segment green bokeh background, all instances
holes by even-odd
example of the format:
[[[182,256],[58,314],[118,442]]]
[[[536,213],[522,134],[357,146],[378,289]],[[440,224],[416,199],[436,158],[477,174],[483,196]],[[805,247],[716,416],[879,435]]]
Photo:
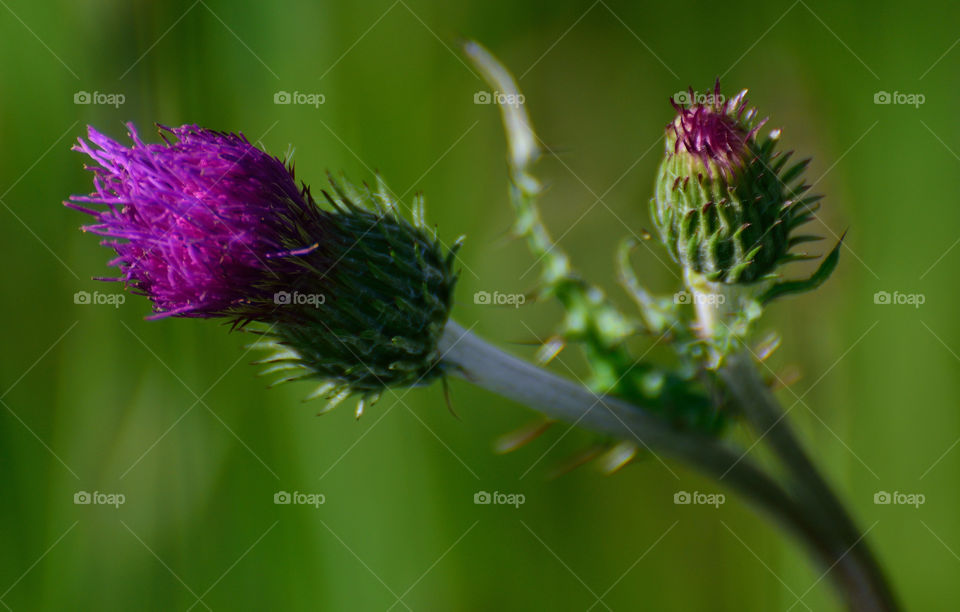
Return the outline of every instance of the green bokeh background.
[[[337,2],[5,0],[0,7],[0,243],[4,257],[0,391],[0,603],[13,610],[329,609],[530,610],[781,610],[838,609],[828,584],[794,544],[732,495],[720,509],[673,505],[675,491],[724,491],[679,465],[649,457],[609,478],[588,466],[558,479],[547,478],[554,467],[591,444],[592,436],[560,427],[506,457],[491,452],[496,437],[534,418],[527,410],[460,381],[451,383],[458,420],[449,416],[440,386],[388,395],[357,423],[347,407],[317,419],[305,384],[266,389],[244,348],[250,338],[207,321],[143,321],[150,304],[132,295],[118,308],[74,304],[75,291],[120,291],[89,278],[107,273],[108,252],[76,229],[85,219],[59,202],[91,187],[80,156],[68,149],[89,123],[119,139],[130,119],[151,139],[151,123],[193,123],[244,133],[278,155],[295,145],[298,177],[319,187],[327,168],[367,180],[378,169],[398,193],[426,192],[429,218],[447,243],[466,233],[455,317],[485,336],[529,358],[533,337],[550,333],[559,311],[547,303],[518,309],[473,304],[474,291],[530,291],[537,275],[523,245],[510,239],[503,137],[495,107],[474,104],[474,92],[486,89],[452,49],[463,35],[481,40],[519,75],[538,132],[560,155],[539,165],[551,188],[543,202],[544,216],[580,269],[627,307],[612,266],[616,240],[649,226],[647,207],[670,95],[691,85],[703,91],[720,74],[727,94],[744,87],[791,147],[815,158],[808,176],[827,197],[820,232],[829,237],[851,229],[838,272],[824,289],[775,306],[762,324],[785,337],[774,365],[802,376],[782,397],[805,441],[869,534],[906,605],[915,610],[953,609],[960,603],[960,477],[957,289],[960,145],[957,104],[957,6],[943,2],[686,2],[440,2],[425,0]],[[672,293],[678,281],[661,248],[639,251],[636,264],[651,287]],[[522,493],[527,502],[519,508],[473,504],[477,490]],[[274,505],[278,490],[324,493],[322,507]],[[73,504],[78,490],[125,494],[121,508]],[[921,508],[873,504],[879,490],[925,494]],[[924,94],[922,107],[873,104],[880,90]],[[280,90],[325,94],[323,106],[275,105]],[[922,307],[874,304],[875,291],[924,294]],[[122,107],[73,104],[77,91],[124,94]],[[572,349],[552,367],[580,376],[584,365]]]

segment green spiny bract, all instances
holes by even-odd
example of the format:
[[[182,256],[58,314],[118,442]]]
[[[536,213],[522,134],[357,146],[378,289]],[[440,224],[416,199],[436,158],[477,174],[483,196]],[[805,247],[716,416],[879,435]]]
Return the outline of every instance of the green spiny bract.
[[[779,130],[758,141],[757,134],[766,120],[757,120],[755,109],[747,109],[744,91],[726,102],[720,94],[718,83],[706,104],[674,105],[679,114],[666,130],[666,153],[660,166],[652,208],[653,220],[671,256],[687,269],[702,275],[709,281],[728,284],[748,284],[774,278],[779,265],[808,256],[789,252],[792,246],[819,238],[812,236],[795,236],[793,231],[811,219],[818,206],[819,196],[802,196],[810,186],[803,184],[792,186],[801,176],[810,160],[788,165],[791,153],[781,154],[777,149]]]
[[[330,408],[354,393],[362,396],[357,415],[387,387],[401,387],[425,384],[444,374],[437,345],[448,319],[456,278],[454,260],[459,241],[449,251],[424,227],[422,196],[415,199],[413,224],[401,216],[386,186],[380,183],[376,192],[331,179],[332,193],[322,192],[333,210],[323,212],[327,232],[317,241],[317,252],[305,258],[303,281],[278,300],[276,322],[267,333],[268,340],[260,345],[276,351],[261,363],[273,364],[267,372],[285,371],[284,381],[306,379],[323,381],[310,398],[324,396],[331,399]]]

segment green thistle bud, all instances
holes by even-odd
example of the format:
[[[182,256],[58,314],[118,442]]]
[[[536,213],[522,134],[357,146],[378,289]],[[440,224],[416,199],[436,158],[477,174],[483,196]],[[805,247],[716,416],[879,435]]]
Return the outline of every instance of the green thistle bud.
[[[766,120],[758,120],[755,109],[748,109],[744,91],[726,102],[720,93],[719,80],[706,103],[675,104],[678,115],[666,128],[666,154],[660,166],[652,208],[653,219],[663,241],[673,258],[687,270],[702,275],[707,281],[728,284],[749,284],[774,277],[778,265],[806,256],[788,253],[792,246],[817,237],[791,235],[794,230],[812,218],[820,196],[801,197],[810,186],[802,184],[790,187],[801,175],[809,160],[787,166],[791,153],[781,154],[777,149],[779,129],[759,140],[756,136]]]
[[[449,252],[424,226],[422,196],[415,199],[413,224],[398,213],[396,202],[382,182],[376,191],[357,189],[345,181],[341,183],[331,178],[332,193],[322,192],[334,210],[322,212],[325,231],[310,254],[301,259],[305,262],[301,283],[278,296],[275,323],[268,333],[270,339],[260,345],[276,352],[260,363],[273,363],[267,372],[286,371],[282,382],[305,379],[321,380],[322,384],[308,399],[324,396],[331,400],[328,409],[354,393],[362,396],[357,415],[387,387],[426,384],[444,373],[437,344],[448,319],[456,277],[453,266],[459,240]]]

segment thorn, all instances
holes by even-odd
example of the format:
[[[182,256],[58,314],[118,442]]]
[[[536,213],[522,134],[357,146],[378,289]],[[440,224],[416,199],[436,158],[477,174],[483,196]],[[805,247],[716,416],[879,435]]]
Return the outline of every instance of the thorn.
[[[600,458],[600,469],[610,476],[621,469],[633,460],[636,456],[639,449],[634,443],[627,441],[622,441],[617,444]]]
[[[537,352],[535,358],[536,362],[542,365],[548,364],[562,352],[566,346],[566,342],[562,337],[554,336],[546,341]]]
[[[781,341],[780,337],[775,333],[771,333],[755,347],[754,353],[760,362],[765,361],[774,353],[779,346]]]
[[[326,405],[318,412],[317,416],[330,412],[351,394],[351,390],[349,388],[345,388],[330,399]]]
[[[442,383],[445,402],[449,412],[455,418],[459,421],[463,421],[462,420],[453,408],[449,386],[448,378],[444,375],[442,378]]]
[[[547,431],[554,421],[547,419],[541,419],[527,424],[520,428],[502,435],[494,443],[494,451],[498,454],[504,454],[512,452],[533,441]]]
[[[335,389],[335,384],[331,383],[325,383],[320,385],[312,392],[301,400],[301,402],[307,402],[328,394]]]
[[[798,382],[802,377],[801,370],[796,366],[792,365],[785,368],[775,375],[773,377],[769,384],[772,391],[789,388]]]
[[[608,446],[601,444],[596,444],[583,451],[574,455],[558,465],[548,473],[547,478],[553,480],[565,475],[571,472],[577,468],[593,460],[606,450]]]

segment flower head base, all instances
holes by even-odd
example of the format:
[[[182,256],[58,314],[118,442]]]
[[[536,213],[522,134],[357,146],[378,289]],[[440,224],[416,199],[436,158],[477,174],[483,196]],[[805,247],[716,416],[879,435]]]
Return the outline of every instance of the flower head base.
[[[651,214],[663,242],[673,257],[689,272],[701,275],[709,282],[744,285],[774,279],[779,265],[808,256],[788,252],[794,245],[818,238],[793,235],[794,230],[811,219],[818,206],[819,196],[803,196],[809,185],[792,185],[801,175],[810,160],[787,166],[791,153],[783,154],[776,150],[780,135],[779,129],[760,140],[756,137],[765,120],[757,121],[755,109],[748,109],[744,91],[726,102],[722,99],[718,83],[709,101],[685,106],[674,105],[679,115],[667,126],[665,156],[660,166]]]
[[[266,372],[284,372],[283,381],[311,379],[324,381],[310,397],[324,396],[331,400],[328,409],[355,392],[363,395],[357,415],[388,386],[409,386],[426,384],[444,373],[438,343],[449,316],[457,276],[453,268],[459,239],[448,252],[424,227],[421,196],[416,198],[413,224],[399,214],[397,204],[382,180],[375,192],[365,185],[362,190],[330,177],[332,191],[322,193],[335,211],[323,213],[331,230],[315,253],[331,264],[306,277],[313,284],[295,283],[288,291],[324,291],[313,300],[296,299],[289,293],[283,294],[269,339],[258,346],[274,352],[260,363],[272,364]]]
[[[250,144],[242,135],[222,133],[192,125],[162,129],[164,144],[143,144],[131,123],[128,133],[134,144],[130,149],[89,127],[89,143],[81,139],[75,149],[87,154],[97,165],[87,167],[94,172],[95,192],[88,196],[73,196],[67,205],[95,216],[97,222],[83,229],[110,238],[102,244],[113,248],[118,256],[109,263],[120,268],[121,276],[107,280],[123,281],[136,292],[148,296],[154,303],[155,316],[256,318],[266,308],[272,308],[272,298],[285,277],[302,269],[296,255],[306,252],[325,234],[322,217],[284,163]],[[89,204],[102,205],[95,210]]]

